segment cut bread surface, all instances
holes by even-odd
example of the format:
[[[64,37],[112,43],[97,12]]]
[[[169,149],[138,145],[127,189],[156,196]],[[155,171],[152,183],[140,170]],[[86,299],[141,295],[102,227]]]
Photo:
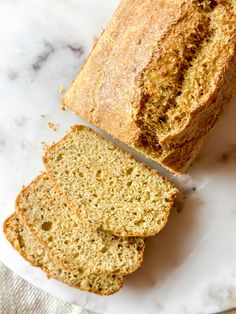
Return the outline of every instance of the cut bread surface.
[[[49,179],[45,173],[35,179],[30,185],[23,189],[17,198],[16,204],[17,212],[25,223],[30,229],[34,235],[51,254],[56,258],[58,263],[62,266],[68,269],[73,270],[82,268],[89,273],[127,274],[133,272],[141,265],[145,243],[145,239],[138,237],[127,238],[114,236],[108,233],[101,231],[95,231],[85,228],[76,214],[68,208],[62,197],[57,191],[53,183]]]
[[[18,215],[14,213],[4,222],[4,232],[7,239],[11,244],[19,253],[26,260],[34,266],[39,267],[46,273],[48,277],[51,277],[64,283],[70,286],[101,295],[109,295],[114,293],[122,287],[124,283],[124,277],[119,275],[93,274],[88,274],[81,269],[81,270],[68,271],[67,269],[63,268],[54,261],[40,243],[35,239],[30,231],[24,225]]]
[[[154,235],[160,231],[166,224],[170,211],[178,191],[167,179],[159,175],[156,171],[152,170],[138,162],[127,153],[118,148],[87,127],[81,126],[74,126],[70,132],[60,141],[47,150],[44,160],[47,172],[54,182],[57,187],[63,194],[68,203],[75,211],[80,218],[86,225],[94,230],[101,229],[108,231],[116,235],[125,236],[140,236],[145,237]]]

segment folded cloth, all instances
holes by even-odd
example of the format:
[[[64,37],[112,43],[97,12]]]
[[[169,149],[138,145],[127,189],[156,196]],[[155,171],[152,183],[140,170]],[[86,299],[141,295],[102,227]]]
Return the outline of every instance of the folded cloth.
[[[17,275],[0,262],[0,313],[3,314],[96,314],[83,308],[78,306],[66,303],[35,287]]]
[[[228,310],[222,312],[214,313],[217,314],[236,314],[236,308]]]

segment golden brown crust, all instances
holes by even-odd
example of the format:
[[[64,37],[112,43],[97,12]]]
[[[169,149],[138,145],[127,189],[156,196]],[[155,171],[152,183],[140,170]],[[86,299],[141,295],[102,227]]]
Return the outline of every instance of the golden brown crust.
[[[235,91],[236,78],[235,74],[236,70],[236,46],[235,49],[234,57],[229,56],[219,77],[218,78],[217,87],[211,95],[205,105],[199,107],[192,111],[189,123],[182,132],[164,140],[167,142],[179,141],[180,139],[185,137],[187,140],[181,145],[169,152],[164,156],[162,157],[161,164],[170,170],[175,172],[175,174],[181,174],[186,171],[188,167],[196,157],[208,138],[211,132],[214,128],[219,118],[224,114],[228,107],[231,99]],[[196,129],[191,138],[188,133],[188,129]]]
[[[133,110],[132,106],[136,107],[140,97],[139,92],[135,87],[135,79],[149,61],[151,56],[154,44],[150,38],[161,39],[167,29],[181,18],[182,4],[186,1],[182,0],[178,1],[172,0],[171,4],[167,1],[146,0],[144,1],[139,0],[131,1],[123,0],[114,15],[110,22],[98,41],[96,46],[87,59],[72,87],[66,94],[63,99],[64,105],[104,130],[127,143],[132,144],[138,139],[139,131],[131,116]],[[150,31],[150,23],[152,23],[152,28]],[[132,45],[130,44],[132,35]]]
[[[50,179],[54,184],[58,192],[63,198],[66,204],[78,215],[78,211],[74,205],[67,199],[66,194],[62,192],[55,179],[48,162],[48,156],[51,150],[55,149],[58,146],[69,137],[71,136],[71,132],[76,132],[85,129],[91,129],[86,126],[80,125],[73,125],[70,130],[59,142],[55,143],[50,147],[46,151],[43,157],[43,161],[48,175]],[[160,229],[154,231],[149,233],[135,233],[127,232],[124,234],[120,233],[118,230],[110,229],[106,226],[102,226],[102,229],[106,231],[111,233],[116,236],[135,237],[145,237],[143,238],[154,236],[164,228],[168,220],[169,215],[172,207],[177,196],[179,192],[177,188],[172,185],[173,190],[172,193],[170,201],[169,199],[168,207],[165,208],[166,215],[163,219],[163,223]],[[162,176],[155,170],[149,167],[145,163],[140,162],[141,167],[145,168],[150,172],[154,174],[159,176],[164,181],[169,182],[169,180],[163,176]],[[93,230],[96,230],[96,228],[92,228],[90,224],[85,221],[81,221],[84,225],[86,227]],[[126,153],[128,158],[133,160],[134,158],[130,153]],[[110,143],[107,139],[102,137],[102,139]],[[144,252],[144,246],[142,250]],[[142,260],[140,264],[141,266]]]
[[[14,249],[27,261],[33,266],[42,269],[45,273],[48,279],[53,278],[64,283],[62,279],[58,276],[52,276],[50,272],[46,271],[45,268],[39,266],[33,258],[28,258],[30,257],[26,255],[23,250],[21,250],[17,247],[16,247],[12,241],[12,239],[8,237],[7,230],[7,226],[11,221],[13,219],[17,216],[16,212],[15,212],[9,216],[4,222],[3,227],[3,231],[7,239]],[[89,292],[93,293],[97,295],[103,296],[107,296],[115,293],[116,291],[112,292],[114,293],[109,293],[104,290],[105,291],[96,291],[90,288],[85,288],[71,285],[72,287],[79,288],[80,290]],[[124,276],[123,281],[120,281],[120,285],[117,291],[121,289],[123,286],[125,281],[125,277]],[[39,241],[36,242],[40,243]]]
[[[216,74],[212,80],[212,88],[203,98],[198,97],[196,105],[191,104],[192,108],[186,111],[188,117],[182,127],[178,129],[173,128],[169,132],[158,137],[158,143],[162,151],[150,151],[147,147],[140,145],[140,139],[143,131],[137,123],[137,118],[143,99],[147,96],[140,82],[144,74],[151,67],[152,62],[166,54],[165,46],[172,33],[178,28],[184,35],[187,26],[202,34],[201,42],[206,37],[204,31],[211,31],[211,27],[207,28],[208,20],[212,10],[213,18],[217,19],[218,29],[225,27],[230,17],[235,16],[235,5],[232,0],[222,1],[187,1],[147,0],[143,1],[139,0],[131,1],[123,0],[114,15],[71,87],[64,97],[64,105],[98,127],[106,131],[164,166],[176,174],[180,174],[184,172],[196,156],[213,128],[218,118],[226,109],[235,90],[236,80],[235,76],[236,66],[236,27],[232,23],[232,28],[224,29],[219,37],[225,32],[229,37],[229,52],[224,56],[219,50]],[[224,12],[225,16],[221,15],[223,6],[227,6]],[[206,30],[201,29],[203,22],[206,23]],[[213,59],[209,58],[211,63],[217,62]],[[214,13],[215,8],[220,10]],[[200,8],[205,6],[210,8]],[[193,31],[192,36],[196,36]]]

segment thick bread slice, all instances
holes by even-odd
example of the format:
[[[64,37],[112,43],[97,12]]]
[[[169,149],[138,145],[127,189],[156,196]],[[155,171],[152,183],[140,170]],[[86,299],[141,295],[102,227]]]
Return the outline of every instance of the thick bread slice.
[[[8,240],[15,249],[29,262],[34,266],[39,267],[46,273],[49,278],[51,277],[73,287],[101,295],[109,295],[114,293],[122,287],[124,283],[124,277],[117,275],[110,275],[102,274],[98,275],[94,274],[87,274],[82,269],[80,270],[69,271],[57,265],[49,255],[47,251],[43,247],[33,236],[31,232],[25,227],[15,212],[4,222],[4,232]]]
[[[236,88],[236,0],[123,0],[69,90],[65,95],[63,100],[66,107],[71,109],[87,120],[155,160],[176,174],[183,173],[194,159],[203,145],[218,119],[226,109]]]
[[[93,231],[85,229],[76,214],[71,211],[65,203],[46,174],[43,174],[38,177],[27,187],[23,189],[17,198],[16,205],[17,211],[24,222],[27,225],[34,235],[51,254],[56,259],[58,264],[68,269],[73,270],[82,268],[88,273],[128,274],[134,271],[141,265],[145,243],[145,239],[141,238],[131,238],[117,237],[102,231]]]
[[[127,236],[141,236],[145,237],[153,235],[159,232],[165,226],[171,208],[177,193],[177,189],[165,178],[161,177],[156,171],[150,169],[133,159],[129,154],[124,152],[87,127],[81,126],[74,126],[70,132],[59,142],[48,149],[44,158],[45,165],[48,173],[68,201],[70,206],[74,208],[80,218],[89,226],[95,230],[100,228],[116,235]]]

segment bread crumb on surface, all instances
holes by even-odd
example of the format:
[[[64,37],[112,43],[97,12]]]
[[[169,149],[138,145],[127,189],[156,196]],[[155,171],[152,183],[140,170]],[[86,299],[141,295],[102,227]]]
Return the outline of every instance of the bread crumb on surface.
[[[61,86],[58,91],[59,91],[60,94],[64,94],[66,92],[66,88],[65,90],[64,86]]]
[[[42,148],[45,153],[46,151],[49,147],[49,146],[45,141],[41,141]]]
[[[61,102],[61,106],[60,109],[64,111],[66,110],[66,105],[65,107],[63,98],[60,98],[59,101],[60,104]]]
[[[56,131],[58,130],[58,126],[60,125],[56,124],[55,124],[51,122],[48,122],[48,127],[55,131]]]

